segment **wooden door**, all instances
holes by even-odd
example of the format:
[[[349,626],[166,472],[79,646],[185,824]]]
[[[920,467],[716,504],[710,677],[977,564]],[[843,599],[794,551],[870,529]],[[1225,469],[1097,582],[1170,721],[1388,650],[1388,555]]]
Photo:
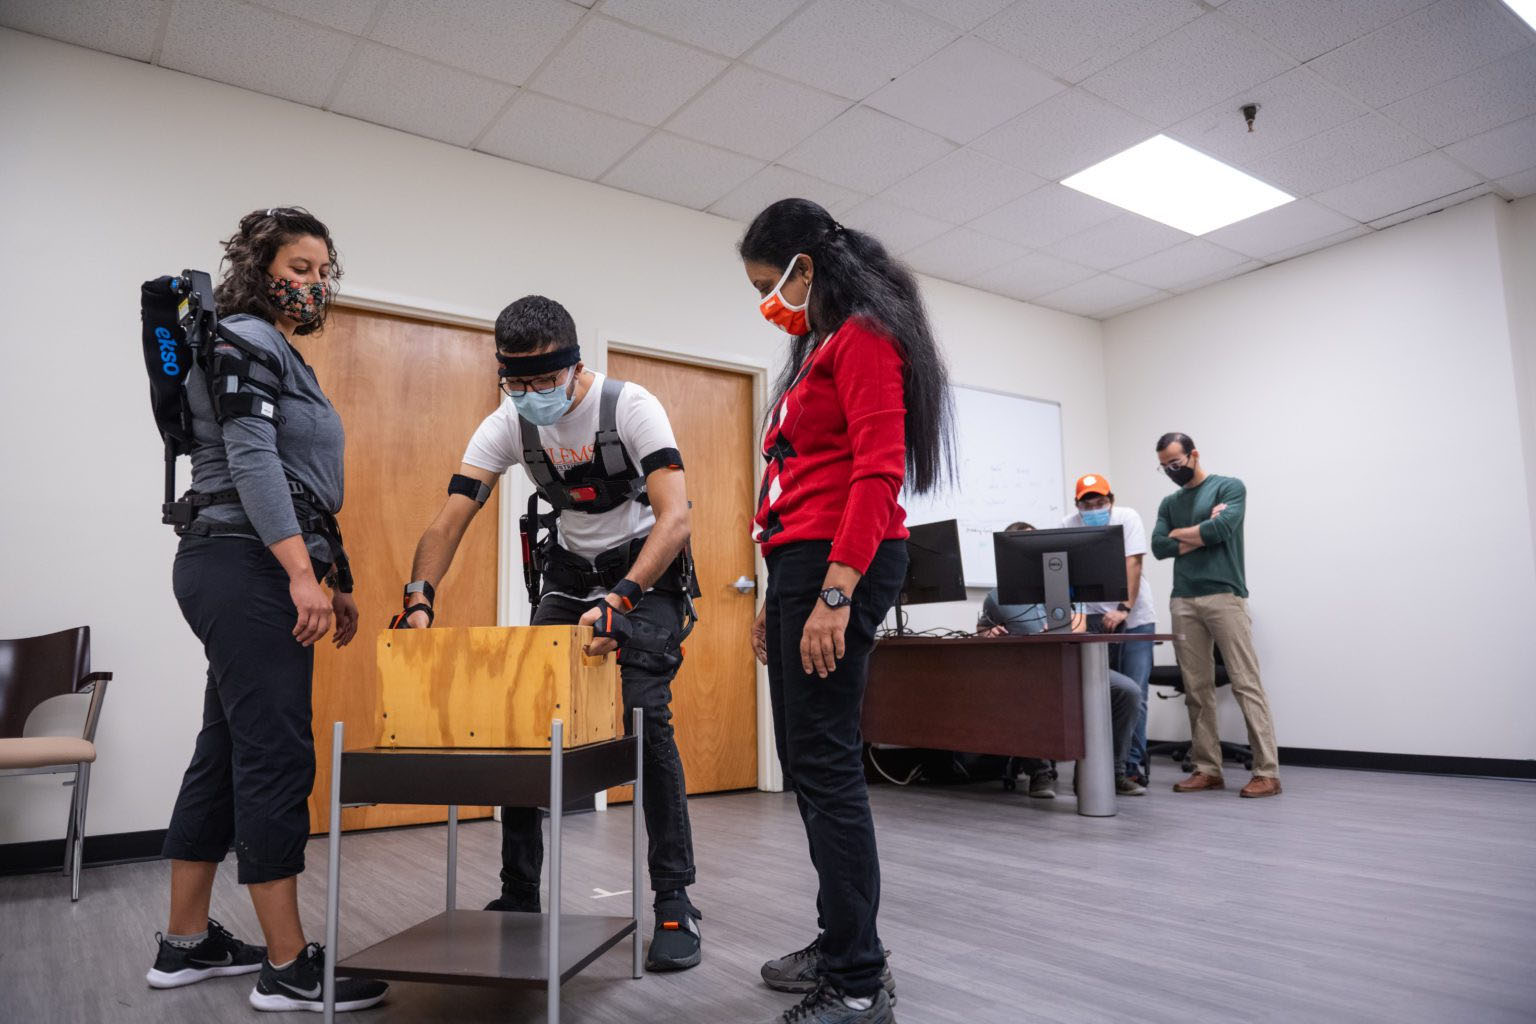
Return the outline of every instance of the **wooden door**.
[[[757,783],[757,732],[756,663],[750,646],[750,631],[756,608],[756,593],[740,593],[730,585],[741,576],[754,577],[755,551],[750,536],[755,480],[752,380],[747,374],[610,351],[607,371],[614,377],[639,383],[657,396],[670,418],[684,462],[688,495],[692,503],[692,543],[703,596],[698,602],[699,623],[685,644],[685,660],[673,687],[674,724],[690,794],[756,787]],[[615,799],[629,799],[627,787],[610,795]]]
[[[328,828],[332,722],[343,720],[347,749],[375,744],[378,715],[375,646],[378,634],[401,607],[401,588],[409,580],[415,544],[445,500],[448,479],[459,468],[465,444],[482,419],[496,408],[498,395],[490,332],[358,310],[334,310],[324,333],[298,342],[343,421],[346,434],[346,495],[339,518],[354,572],[360,623],[354,642],[339,651],[327,641],[317,644],[313,702],[317,772],[310,803],[311,828],[318,833]],[[449,574],[437,592],[437,626],[495,625],[497,619],[499,497],[493,495],[469,528]],[[446,808],[382,805],[344,811],[344,828],[372,828],[446,820]],[[486,817],[490,808],[463,808],[464,817]]]

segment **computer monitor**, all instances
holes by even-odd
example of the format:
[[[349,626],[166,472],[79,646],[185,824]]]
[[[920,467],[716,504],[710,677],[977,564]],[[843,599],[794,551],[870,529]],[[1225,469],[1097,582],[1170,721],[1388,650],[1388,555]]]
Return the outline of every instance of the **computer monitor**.
[[[1125,601],[1128,597],[1123,530],[1119,525],[1101,527],[1003,532],[993,534],[998,584],[998,602],[1005,604],[1044,604],[1049,631],[1062,631],[1071,629],[1072,603]]]
[[[905,631],[901,609],[903,605],[967,600],[957,523],[954,519],[909,527],[907,545],[909,560],[906,576],[896,604],[897,633],[902,636]]]

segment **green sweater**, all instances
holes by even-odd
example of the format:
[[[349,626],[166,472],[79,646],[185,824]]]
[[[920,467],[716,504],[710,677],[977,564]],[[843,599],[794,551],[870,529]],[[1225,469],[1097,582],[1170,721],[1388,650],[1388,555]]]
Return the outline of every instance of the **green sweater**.
[[[1151,544],[1152,553],[1159,559],[1175,558],[1172,597],[1194,597],[1230,593],[1244,598],[1248,596],[1245,579],[1243,548],[1246,488],[1238,478],[1209,475],[1201,484],[1193,488],[1182,488],[1164,498],[1160,505]],[[1179,543],[1169,537],[1171,530],[1198,525],[1204,547],[1179,555]],[[1211,510],[1220,503],[1227,506],[1216,519],[1211,517]]]

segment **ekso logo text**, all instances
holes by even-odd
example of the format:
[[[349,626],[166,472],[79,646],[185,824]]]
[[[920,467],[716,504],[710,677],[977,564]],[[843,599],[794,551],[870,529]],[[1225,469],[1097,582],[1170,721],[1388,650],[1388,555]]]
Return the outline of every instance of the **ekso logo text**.
[[[176,341],[167,328],[159,327],[154,331],[159,342],[163,373],[173,377],[179,376],[179,364],[177,358]]]

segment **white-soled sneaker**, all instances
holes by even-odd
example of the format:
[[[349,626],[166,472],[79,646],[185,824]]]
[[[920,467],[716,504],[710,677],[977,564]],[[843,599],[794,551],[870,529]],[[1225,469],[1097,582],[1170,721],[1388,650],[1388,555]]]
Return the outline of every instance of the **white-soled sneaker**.
[[[310,943],[294,961],[282,969],[275,968],[269,961],[262,961],[260,977],[248,1000],[254,1008],[264,1011],[300,1011],[323,1012],[324,948],[316,943]],[[388,991],[388,985],[380,980],[336,977],[335,1008],[338,1013],[366,1009],[381,1003]]]
[[[159,946],[156,961],[145,977],[149,986],[158,989],[181,987],[216,977],[247,974],[259,971],[267,953],[266,947],[247,944],[236,938],[215,920],[209,919],[207,935],[198,945],[189,948],[177,946],[167,941],[160,932],[156,936]]]

